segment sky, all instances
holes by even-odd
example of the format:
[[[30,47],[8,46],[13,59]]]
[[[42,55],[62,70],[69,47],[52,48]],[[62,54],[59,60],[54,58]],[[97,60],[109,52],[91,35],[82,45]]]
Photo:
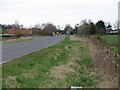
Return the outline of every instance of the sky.
[[[115,23],[115,22],[118,18],[118,1],[120,0],[0,0],[0,23],[3,24],[11,24],[15,23],[15,20],[18,20],[20,25],[21,24],[22,24],[26,26],[32,26],[36,24],[40,24],[50,22],[56,25],[61,25],[59,26],[63,27],[67,24],[71,24],[73,26],[78,23],[85,19],[90,19],[94,22],[97,22],[98,20],[102,20],[106,22],[108,22]]]

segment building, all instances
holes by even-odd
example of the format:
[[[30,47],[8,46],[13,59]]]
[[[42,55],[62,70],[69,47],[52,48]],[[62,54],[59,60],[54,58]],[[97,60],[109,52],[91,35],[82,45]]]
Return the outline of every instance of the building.
[[[8,33],[12,35],[20,34],[23,35],[32,35],[33,31],[32,29],[17,29],[14,28],[10,29]]]
[[[112,26],[110,25],[109,24],[106,28],[106,34],[110,34],[112,30]]]
[[[118,30],[116,29],[117,30],[113,30],[111,25],[108,25],[106,28],[106,34],[109,34],[107,35],[112,34],[118,34]]]

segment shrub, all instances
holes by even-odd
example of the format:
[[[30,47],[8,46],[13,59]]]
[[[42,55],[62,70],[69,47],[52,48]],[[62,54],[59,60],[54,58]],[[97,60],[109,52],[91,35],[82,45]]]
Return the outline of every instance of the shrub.
[[[2,35],[3,38],[10,38],[12,36],[10,35]]]

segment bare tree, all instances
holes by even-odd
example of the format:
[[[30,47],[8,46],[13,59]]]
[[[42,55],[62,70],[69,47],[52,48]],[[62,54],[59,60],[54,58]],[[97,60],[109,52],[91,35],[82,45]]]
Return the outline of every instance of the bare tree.
[[[60,25],[57,25],[56,29],[57,28],[59,31],[60,29]]]
[[[51,23],[46,23],[45,25],[44,23],[43,34],[48,35],[53,35],[57,30],[56,26]]]
[[[115,21],[114,26],[114,28],[119,30],[120,28],[120,22],[119,21]]]
[[[34,27],[35,29],[40,30],[41,30],[41,25],[40,24],[36,24]]]

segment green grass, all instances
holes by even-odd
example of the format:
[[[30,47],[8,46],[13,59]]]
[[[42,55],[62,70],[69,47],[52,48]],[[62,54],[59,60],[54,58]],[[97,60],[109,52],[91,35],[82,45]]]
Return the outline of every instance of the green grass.
[[[78,86],[87,87],[85,88],[91,87],[95,87],[97,83],[98,79],[98,76],[95,70],[94,69],[88,48],[88,47],[81,42],[79,41],[73,41],[69,39],[69,37],[68,36],[65,40],[58,44],[42,50],[35,53],[31,54],[25,56],[14,60],[9,62],[2,65],[2,83],[3,88],[46,88],[44,87],[51,88],[61,88],[59,87],[65,88],[67,87],[68,88],[73,85]]]
[[[3,41],[8,40],[8,38],[4,37],[4,39],[1,35],[0,37],[0,40]]]
[[[119,49],[118,47],[120,46],[118,46],[119,44],[118,40],[119,42],[118,37],[119,39],[118,35],[105,35],[101,37],[102,41],[108,45],[110,49],[116,52],[117,54]]]
[[[103,39],[108,43],[112,45],[118,45],[118,35],[106,35],[102,36],[102,38]]]
[[[2,89],[2,65],[0,65],[0,89]]]

